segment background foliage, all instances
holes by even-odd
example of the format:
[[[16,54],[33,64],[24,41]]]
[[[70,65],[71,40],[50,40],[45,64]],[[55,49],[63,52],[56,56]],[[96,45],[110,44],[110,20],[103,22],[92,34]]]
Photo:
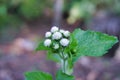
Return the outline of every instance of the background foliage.
[[[50,7],[51,5],[48,0],[43,0],[45,1],[41,0],[0,0],[0,26],[4,25],[3,26],[8,24],[9,25],[11,23],[18,23],[22,20],[24,20],[24,18],[27,19],[32,19],[37,18],[43,14],[45,8]]]
[[[88,19],[92,17],[97,11],[102,10],[110,12],[115,14],[120,15],[120,8],[119,10],[120,5],[120,1],[118,0],[98,0],[100,1],[94,0],[70,0],[70,1],[69,3],[69,0],[67,1],[66,2],[67,5],[65,7],[65,11],[66,9],[69,13],[68,23],[73,24],[76,20],[81,19]]]

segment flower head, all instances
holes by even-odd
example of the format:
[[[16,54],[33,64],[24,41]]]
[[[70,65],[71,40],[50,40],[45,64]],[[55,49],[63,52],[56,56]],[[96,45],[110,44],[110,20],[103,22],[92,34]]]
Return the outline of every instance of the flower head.
[[[68,46],[69,42],[69,40],[65,38],[64,38],[60,40],[60,44],[65,47],[66,46]]]
[[[52,41],[50,39],[46,39],[44,42],[44,46],[49,47],[51,45]]]
[[[55,44],[54,47],[54,49],[58,49],[59,48],[59,44]]]
[[[61,46],[66,47],[68,46],[70,41],[69,42],[70,32],[68,31],[66,31],[62,29],[57,28],[59,27],[54,26],[50,29],[52,30],[45,33],[46,40],[44,42],[44,46],[48,47],[52,46],[53,47],[51,48],[56,50],[61,48],[59,47],[63,47]]]
[[[61,31],[59,32],[64,33],[64,30],[62,29],[59,30]]]
[[[57,40],[61,38],[62,38],[62,34],[59,32],[55,32],[52,36],[53,41],[54,40]]]
[[[64,33],[63,33],[65,37],[69,37],[70,36],[70,32],[68,31],[64,31]]]
[[[53,33],[58,31],[60,29],[58,27],[54,26],[51,28],[51,32]]]
[[[45,36],[46,38],[51,37],[52,33],[50,32],[46,32]]]

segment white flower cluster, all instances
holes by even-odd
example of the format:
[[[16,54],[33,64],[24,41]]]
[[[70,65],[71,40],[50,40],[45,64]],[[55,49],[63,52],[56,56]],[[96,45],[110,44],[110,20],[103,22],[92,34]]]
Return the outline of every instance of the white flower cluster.
[[[49,47],[51,47],[55,49],[59,49],[61,47],[59,46],[67,47],[69,45],[70,41],[69,42],[70,33],[71,32],[67,31],[57,28],[59,27],[53,26],[50,31],[51,32],[46,32],[45,34],[46,40],[44,42],[44,46]]]

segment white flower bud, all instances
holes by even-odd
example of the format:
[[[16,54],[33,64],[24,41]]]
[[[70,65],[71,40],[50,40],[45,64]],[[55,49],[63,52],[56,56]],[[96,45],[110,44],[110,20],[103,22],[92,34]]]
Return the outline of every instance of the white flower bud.
[[[64,30],[60,29],[60,32],[63,33],[64,33]]]
[[[52,33],[50,32],[46,32],[45,36],[46,38],[51,37]]]
[[[46,39],[44,42],[44,46],[49,47],[51,44],[52,43],[50,39]]]
[[[51,32],[53,33],[58,31],[60,29],[58,27],[54,26],[51,28]]]
[[[55,44],[54,47],[54,49],[58,49],[59,48],[59,44]]]
[[[53,41],[54,39],[57,40],[61,38],[62,38],[62,34],[59,32],[55,32],[52,36]]]
[[[68,46],[69,42],[69,40],[65,38],[64,38],[60,40],[60,44],[63,46]]]
[[[70,36],[70,32],[68,31],[64,31],[64,33],[63,33],[65,37],[69,37]]]

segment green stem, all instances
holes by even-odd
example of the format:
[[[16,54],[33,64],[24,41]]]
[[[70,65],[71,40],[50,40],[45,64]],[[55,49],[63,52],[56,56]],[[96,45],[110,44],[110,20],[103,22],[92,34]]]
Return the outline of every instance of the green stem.
[[[68,56],[67,58],[63,52],[62,52],[60,53],[59,54],[59,55],[61,59],[61,64],[62,72],[66,74],[71,75],[73,71],[73,70],[69,65],[68,60]],[[72,54],[70,52],[69,55],[70,53],[69,58],[72,58]]]
[[[65,62],[66,60],[63,52],[61,53],[61,57],[62,63],[61,61],[62,67],[61,65],[63,73],[66,73]]]

